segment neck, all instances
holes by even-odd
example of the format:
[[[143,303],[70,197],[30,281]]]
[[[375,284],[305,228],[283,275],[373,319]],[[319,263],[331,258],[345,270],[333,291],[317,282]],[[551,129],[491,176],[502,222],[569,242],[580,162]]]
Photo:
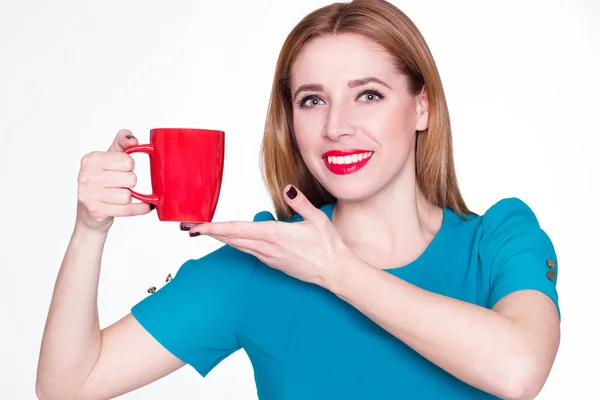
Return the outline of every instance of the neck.
[[[334,225],[348,246],[354,251],[363,255],[376,258],[379,264],[391,264],[388,266],[400,266],[408,263],[418,257],[426,248],[441,227],[443,216],[441,208],[433,205],[428,201],[417,186],[415,173],[401,173],[396,179],[379,192],[368,198],[357,201],[350,201],[338,200],[334,208],[332,219]],[[411,172],[415,169],[403,168],[407,172]]]

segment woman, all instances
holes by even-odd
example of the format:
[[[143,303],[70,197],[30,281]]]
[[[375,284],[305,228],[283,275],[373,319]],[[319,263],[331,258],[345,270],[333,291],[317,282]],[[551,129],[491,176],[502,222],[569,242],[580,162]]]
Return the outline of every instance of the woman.
[[[515,198],[501,200],[480,216],[469,211],[459,192],[453,164],[449,118],[442,85],[432,56],[418,30],[400,10],[382,0],[357,0],[348,4],[333,4],[313,12],[296,26],[285,42],[278,61],[262,147],[264,175],[274,203],[278,221],[268,212],[257,213],[253,222],[225,222],[180,227],[191,236],[208,235],[226,244],[206,257],[186,262],[171,282],[133,307],[130,315],[100,331],[95,297],[104,241],[115,216],[146,214],[151,209],[145,204],[132,204],[127,189],[135,184],[132,159],[121,150],[138,142],[128,131],[120,131],[109,151],[84,156],[79,179],[79,210],[75,229],[59,274],[43,340],[38,372],[37,393],[41,399],[110,398],[138,388],[189,364],[204,376],[228,355],[243,347],[253,364],[259,399],[310,399],[485,398],[530,399],[540,391],[550,371],[559,343],[559,312],[556,285],[556,256],[551,242],[526,204]]]

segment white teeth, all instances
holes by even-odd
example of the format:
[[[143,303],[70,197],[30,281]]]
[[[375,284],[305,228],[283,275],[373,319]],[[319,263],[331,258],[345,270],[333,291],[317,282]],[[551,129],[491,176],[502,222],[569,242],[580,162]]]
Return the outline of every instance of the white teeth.
[[[368,158],[372,156],[373,152],[368,152],[364,153],[350,155],[334,157],[336,156],[328,156],[326,161],[330,164],[350,164],[358,162]]]

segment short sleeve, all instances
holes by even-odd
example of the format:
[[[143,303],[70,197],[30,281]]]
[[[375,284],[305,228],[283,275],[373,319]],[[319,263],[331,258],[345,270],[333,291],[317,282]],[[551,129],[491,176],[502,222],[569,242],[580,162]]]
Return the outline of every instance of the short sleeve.
[[[256,258],[229,246],[224,246],[200,259],[190,260],[183,264],[173,279],[159,290],[142,300],[131,309],[132,314],[141,325],[162,345],[175,356],[195,369],[203,376],[207,375],[218,363],[240,348],[236,333],[239,303],[243,295],[245,286],[256,262]]]
[[[491,207],[482,217],[482,233],[479,253],[483,266],[490,269],[490,293],[488,307],[493,308],[495,304],[508,294],[521,290],[537,290],[547,295],[554,301],[560,319],[560,311],[556,286],[558,275],[558,265],[557,258],[552,241],[541,227],[533,211],[522,201],[516,198],[502,199]]]

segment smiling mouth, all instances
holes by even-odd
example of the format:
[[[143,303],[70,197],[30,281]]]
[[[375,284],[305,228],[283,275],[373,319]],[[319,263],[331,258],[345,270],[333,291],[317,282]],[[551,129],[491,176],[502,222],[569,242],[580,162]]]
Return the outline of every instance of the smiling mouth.
[[[335,151],[330,151],[323,154],[322,158],[327,168],[333,173],[339,175],[347,175],[356,172],[364,167],[372,157],[375,152],[364,150],[333,150]]]

